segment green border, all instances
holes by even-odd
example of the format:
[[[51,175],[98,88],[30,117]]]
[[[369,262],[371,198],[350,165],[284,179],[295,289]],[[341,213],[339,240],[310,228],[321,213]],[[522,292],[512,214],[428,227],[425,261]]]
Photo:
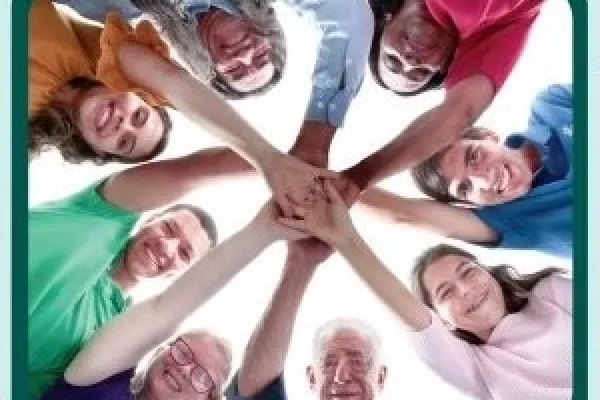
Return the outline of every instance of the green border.
[[[573,67],[574,83],[574,131],[579,133],[575,136],[574,165],[574,197],[575,214],[574,219],[574,247],[573,258],[574,294],[575,314],[573,332],[573,382],[574,386],[573,399],[588,399],[588,326],[587,322],[588,314],[588,259],[587,244],[588,224],[587,220],[588,208],[588,110],[587,106],[588,92],[588,47],[587,4],[584,0],[570,0],[573,17],[573,41],[574,63]]]
[[[11,176],[12,204],[12,279],[13,283],[12,296],[12,399],[27,399],[27,344],[28,340],[27,319],[27,228],[26,218],[28,206],[28,157],[25,140],[12,140],[11,146],[12,164]],[[27,70],[28,34],[28,11],[31,0],[13,0],[11,25],[12,105],[12,138],[22,138],[27,130],[27,97],[28,77]]]
[[[588,398],[588,296],[587,211],[588,179],[587,144],[588,112],[587,108],[588,90],[588,48],[587,3],[583,0],[569,0],[573,14],[574,38],[573,47],[574,51],[575,131],[580,132],[575,141],[575,196],[574,253],[574,290],[575,312],[577,316],[574,321],[574,399],[580,400]],[[12,206],[12,305],[11,309],[12,317],[12,399],[26,399],[27,365],[27,275],[25,265],[27,265],[27,226],[25,217],[28,204],[28,162],[25,140],[12,140],[11,146],[12,164],[11,176]],[[28,45],[27,16],[30,0],[13,0],[11,15],[11,41],[12,91],[11,95],[12,111],[12,138],[21,138],[27,130],[26,118],[27,112],[27,53]]]

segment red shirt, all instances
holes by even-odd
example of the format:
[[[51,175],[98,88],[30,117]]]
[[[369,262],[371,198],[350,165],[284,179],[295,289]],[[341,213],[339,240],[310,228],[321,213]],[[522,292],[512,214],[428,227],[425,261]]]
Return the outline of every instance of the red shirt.
[[[521,54],[531,27],[538,14],[543,0],[425,0],[430,13],[437,22],[445,28],[457,31],[459,40],[455,53],[444,82],[445,87],[449,88],[465,78],[478,73],[484,74],[492,81],[495,91],[500,90]]]

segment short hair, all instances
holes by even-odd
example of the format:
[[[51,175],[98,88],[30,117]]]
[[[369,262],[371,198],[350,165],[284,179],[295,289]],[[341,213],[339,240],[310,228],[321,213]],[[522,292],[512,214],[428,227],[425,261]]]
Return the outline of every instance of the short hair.
[[[78,164],[86,161],[90,161],[97,165],[101,165],[111,162],[118,162],[128,164],[144,162],[153,159],[165,150],[172,128],[172,121],[166,110],[161,107],[153,107],[157,112],[163,124],[163,134],[151,152],[136,158],[128,158],[112,154],[98,154],[85,140],[76,122],[73,110],[68,107],[53,101],[50,105],[41,110],[28,121],[28,155],[30,161],[45,151],[56,148],[66,162]],[[77,77],[68,82],[69,86],[82,91],[86,91],[98,86],[103,86],[100,82],[84,77]]]
[[[218,242],[218,232],[216,224],[212,216],[206,211],[198,206],[187,204],[175,204],[165,209],[161,212],[149,218],[146,222],[151,222],[152,220],[168,213],[184,210],[191,212],[198,220],[206,233],[213,248]]]
[[[242,15],[254,24],[259,34],[269,39],[272,48],[271,58],[275,71],[272,77],[265,85],[250,92],[240,92],[232,88],[223,78],[216,73],[209,52],[198,41],[196,32],[197,24],[196,18],[186,13],[182,0],[132,0],[133,4],[137,7],[157,25],[173,50],[183,62],[199,80],[210,86],[225,97],[231,100],[240,99],[267,92],[281,80],[285,67],[287,56],[286,42],[283,28],[277,18],[272,5],[273,0],[233,0],[241,11]]]
[[[411,169],[411,175],[416,185],[420,191],[429,197],[443,203],[466,202],[454,196],[449,192],[449,182],[439,171],[440,164],[442,159],[448,150],[454,144],[451,144]],[[470,127],[465,130],[460,140],[464,139],[477,140],[484,140],[486,136],[480,127]]]
[[[379,64],[381,41],[385,27],[387,23],[386,14],[394,14],[400,10],[404,5],[405,0],[368,0],[374,16],[374,33],[369,54],[368,62],[371,73],[374,80],[380,87],[393,92],[398,95],[407,97],[417,95],[430,90],[440,88],[446,76],[446,73],[438,72],[432,76],[426,84],[418,89],[411,92],[402,92],[394,91],[386,85],[380,75]]]
[[[313,344],[313,359],[316,360],[319,358],[321,352],[323,339],[327,336],[332,334],[339,330],[345,329],[354,331],[369,339],[372,347],[373,354],[373,360],[375,363],[379,362],[382,352],[382,342],[379,334],[375,331],[371,325],[361,319],[344,317],[338,317],[328,321],[318,328],[315,334]]]

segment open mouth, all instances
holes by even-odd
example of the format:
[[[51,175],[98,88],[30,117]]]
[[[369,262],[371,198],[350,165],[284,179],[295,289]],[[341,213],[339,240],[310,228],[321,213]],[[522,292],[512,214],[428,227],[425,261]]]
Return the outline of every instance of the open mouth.
[[[506,164],[502,164],[498,169],[499,169],[496,174],[495,181],[492,187],[495,192],[499,194],[503,194],[508,188],[513,175],[510,167]]]
[[[467,314],[473,313],[474,312],[478,310],[487,299],[489,295],[489,290],[485,289],[487,290],[484,290],[466,310]]]
[[[115,106],[114,102],[110,101],[102,106],[97,110],[95,120],[96,130],[99,136],[103,137],[108,136],[109,133],[106,130],[110,123],[114,114]]]
[[[162,257],[156,252],[154,247],[147,243],[144,243],[144,248],[146,257],[150,262],[154,264],[157,270],[160,270],[163,266],[164,262],[163,261],[163,257]]]

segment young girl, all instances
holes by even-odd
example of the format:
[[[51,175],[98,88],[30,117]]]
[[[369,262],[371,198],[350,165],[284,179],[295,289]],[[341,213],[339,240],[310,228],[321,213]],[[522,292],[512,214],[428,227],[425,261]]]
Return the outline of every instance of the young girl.
[[[181,335],[172,342],[157,349],[149,363],[134,371],[140,359],[153,348],[170,337],[182,320],[214,295],[265,248],[278,239],[292,240],[302,238],[302,234],[279,225],[275,221],[277,213],[275,203],[269,202],[258,214],[251,223],[217,247],[187,271],[162,293],[131,307],[99,330],[73,360],[65,372],[63,380],[57,383],[43,396],[42,400],[75,399],[134,399],[150,400],[217,399],[229,375],[231,357],[223,341],[208,333],[195,333]]]
[[[150,105],[170,105],[214,135],[220,138],[254,166],[264,172],[279,204],[286,210],[291,199],[302,203],[319,175],[336,175],[309,165],[280,152],[268,143],[215,92],[167,58],[167,48],[149,22],[145,21],[132,30],[117,14],[109,13],[103,28],[71,15],[63,14],[48,0],[37,0],[32,5],[29,16],[29,80],[30,152],[37,153],[47,147],[58,147],[71,160],[93,159],[99,161],[111,159],[138,161],[150,158],[164,145],[164,137],[169,125]]]
[[[327,201],[320,202],[313,209],[297,208],[296,213],[304,219],[279,219],[282,224],[314,234],[335,247],[369,286],[386,304],[402,324],[412,331],[409,335],[419,356],[441,377],[460,390],[476,398],[497,399],[570,399],[572,392],[572,282],[560,274],[558,269],[547,268],[530,275],[520,275],[512,267],[504,265],[491,267],[483,265],[472,254],[450,246],[435,246],[420,257],[414,270],[415,286],[412,294],[376,256],[354,228],[345,203],[328,181],[326,187]]]

